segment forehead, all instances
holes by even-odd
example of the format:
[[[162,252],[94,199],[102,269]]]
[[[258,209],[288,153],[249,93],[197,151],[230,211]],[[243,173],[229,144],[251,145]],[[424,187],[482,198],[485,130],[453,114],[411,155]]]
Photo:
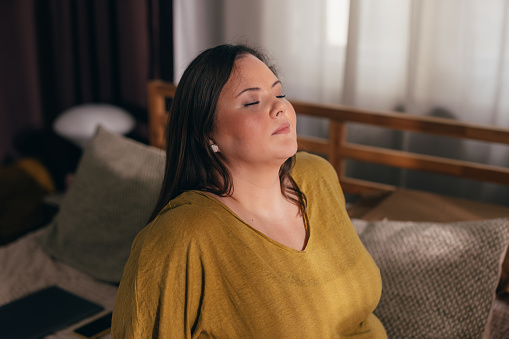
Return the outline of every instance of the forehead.
[[[236,60],[230,77],[224,87],[222,91],[240,91],[246,88],[253,87],[260,87],[267,84],[272,85],[277,79],[276,75],[260,60],[251,54],[248,54]]]

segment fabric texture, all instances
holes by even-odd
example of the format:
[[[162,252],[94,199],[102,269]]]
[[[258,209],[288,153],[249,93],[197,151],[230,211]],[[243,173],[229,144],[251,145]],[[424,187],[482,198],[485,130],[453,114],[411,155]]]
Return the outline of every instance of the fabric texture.
[[[453,222],[503,218],[509,218],[509,207],[453,197],[426,192],[403,189],[394,192],[385,197],[373,208],[358,217],[364,220],[382,220],[386,218],[390,220],[440,222]],[[500,295],[509,295],[509,251],[504,260],[497,290]]]
[[[292,176],[308,199],[307,220],[309,235],[306,249],[299,251],[282,245],[247,225],[224,204],[202,192],[194,191],[186,192],[170,202],[160,213],[158,217],[137,235],[117,294],[113,313],[112,338],[337,338],[345,336],[359,338],[387,338],[383,326],[372,313],[380,299],[381,285],[379,271],[369,254],[362,245],[346,213],[344,199],[335,171],[325,159],[305,153],[298,153]]]
[[[509,321],[508,323],[509,315],[509,301],[503,301],[497,299],[494,303],[489,321],[489,325],[487,333],[485,333],[485,338],[496,339],[509,338]]]
[[[502,262],[509,240],[509,219],[503,219],[450,223],[386,221],[367,221],[353,218],[352,222],[366,248],[370,253],[380,269],[383,283],[383,293],[379,304],[375,312],[384,325],[390,338],[482,338],[493,303]]]
[[[50,255],[99,279],[110,282],[120,282],[124,265],[127,260],[132,242],[137,233],[145,226],[157,199],[162,181],[164,169],[164,155],[162,151],[108,131],[100,126],[97,133],[87,146],[78,167],[76,176],[61,205],[58,213],[40,239],[42,246]]]

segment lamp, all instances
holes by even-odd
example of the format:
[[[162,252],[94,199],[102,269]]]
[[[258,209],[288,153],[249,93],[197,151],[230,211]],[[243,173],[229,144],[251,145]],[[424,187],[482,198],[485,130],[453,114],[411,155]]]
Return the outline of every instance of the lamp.
[[[118,107],[108,104],[86,104],[72,107],[66,110],[54,121],[53,128],[57,134],[67,139],[83,148],[93,136],[98,126],[101,125],[112,132],[120,134],[125,134],[129,132],[134,128],[135,122],[134,118],[126,111]]]

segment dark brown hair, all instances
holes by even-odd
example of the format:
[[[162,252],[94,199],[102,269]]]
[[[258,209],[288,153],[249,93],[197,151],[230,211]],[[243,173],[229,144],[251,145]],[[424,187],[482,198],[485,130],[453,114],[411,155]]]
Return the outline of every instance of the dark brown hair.
[[[163,183],[159,198],[151,217],[150,221],[173,199],[185,191],[196,190],[207,191],[222,196],[227,196],[233,193],[233,185],[230,173],[222,161],[220,156],[210,149],[209,140],[214,128],[216,106],[221,92],[232,72],[236,60],[250,54],[261,60],[275,73],[273,67],[269,66],[267,59],[262,53],[244,45],[220,45],[201,53],[192,61],[184,72],[175,93],[168,119],[165,138],[166,146],[166,163]],[[295,162],[295,155],[283,162],[279,172],[281,191],[285,198],[298,205],[303,214],[306,206],[306,196],[301,192],[289,174]],[[292,187],[284,185],[290,180]]]

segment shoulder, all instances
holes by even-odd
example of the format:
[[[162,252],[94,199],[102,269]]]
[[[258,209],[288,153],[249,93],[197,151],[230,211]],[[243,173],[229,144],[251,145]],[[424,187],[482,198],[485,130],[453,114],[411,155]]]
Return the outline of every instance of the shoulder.
[[[325,178],[329,180],[337,180],[337,173],[329,161],[317,155],[312,154],[305,152],[298,152],[296,155],[296,160],[294,168],[292,171],[292,175],[295,180],[302,179]]]
[[[170,202],[166,207],[162,209],[158,216],[154,220],[152,227],[168,233],[181,233],[180,231],[190,234],[199,232],[203,225],[213,225],[221,221],[221,208],[216,204],[210,198],[193,191],[186,192]]]
[[[301,191],[310,199],[322,199],[323,197],[331,195],[340,197],[344,203],[344,199],[343,192],[340,185],[337,173],[333,166],[325,158],[305,152],[298,152],[296,158],[296,162],[291,174]]]
[[[221,208],[206,200],[210,199],[202,196],[195,192],[187,192],[173,200],[160,212],[156,218],[143,229],[137,236],[133,245],[133,253],[138,253],[139,256],[145,256],[155,254],[165,257],[175,255],[175,253],[191,253],[194,251],[199,251],[200,244],[208,241],[213,237],[219,237],[223,221]]]

